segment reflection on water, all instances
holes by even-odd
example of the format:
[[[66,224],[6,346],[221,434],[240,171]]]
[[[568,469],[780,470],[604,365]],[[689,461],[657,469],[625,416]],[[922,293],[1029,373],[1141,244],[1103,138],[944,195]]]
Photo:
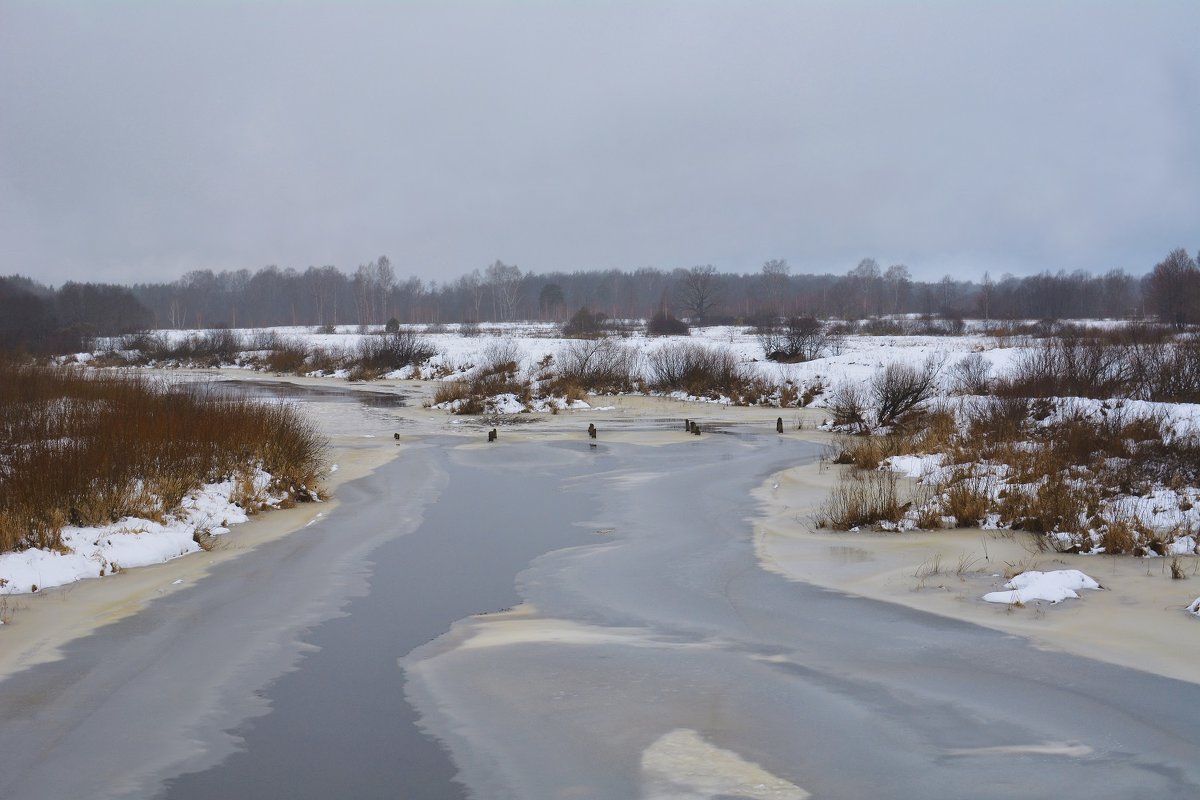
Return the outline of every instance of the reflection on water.
[[[398,408],[406,406],[406,397],[402,394],[377,390],[367,390],[318,385],[302,385],[284,381],[251,381],[234,379],[217,381],[203,381],[179,384],[190,391],[206,392],[257,399],[344,402],[353,402],[372,408]]]
[[[842,563],[858,563],[870,561],[874,559],[873,553],[865,549],[857,547],[845,545],[834,545],[828,547],[828,551],[835,561]]]

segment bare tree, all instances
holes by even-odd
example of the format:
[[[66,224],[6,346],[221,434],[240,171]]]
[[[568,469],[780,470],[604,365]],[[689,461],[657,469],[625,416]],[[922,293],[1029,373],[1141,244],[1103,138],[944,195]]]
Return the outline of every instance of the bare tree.
[[[484,283],[479,270],[475,269],[470,273],[461,277],[456,285],[466,298],[470,309],[470,319],[463,321],[480,322],[481,308],[484,291]]]
[[[978,302],[981,308],[984,318],[985,323],[990,322],[991,306],[991,301],[994,291],[994,285],[989,272],[985,271],[983,278],[981,287],[978,298]]]
[[[848,274],[854,284],[856,294],[861,298],[863,316],[869,315],[872,306],[871,302],[881,275],[878,263],[872,258],[865,258]]]
[[[771,315],[780,315],[787,312],[785,296],[787,291],[790,272],[790,266],[785,259],[770,259],[763,264],[761,270],[766,309]]]
[[[364,327],[370,323],[373,313],[375,294],[373,290],[373,265],[358,265],[353,280],[354,296],[359,325]]]
[[[1163,261],[1156,265],[1149,278],[1149,299],[1161,322],[1180,327],[1200,321],[1200,271],[1195,260],[1181,247],[1170,253]]]
[[[522,275],[518,266],[505,264],[497,259],[485,272],[486,280],[492,291],[494,313],[497,318],[504,321],[509,321],[513,319],[518,301]]]
[[[908,267],[902,264],[896,264],[888,267],[883,277],[887,290],[891,313],[898,313],[906,300],[911,284],[911,277]]]
[[[388,317],[387,301],[396,281],[395,273],[390,261],[386,255],[381,255],[376,261],[371,264],[373,282],[377,297],[375,304],[376,322],[382,321]]]
[[[677,298],[681,307],[688,312],[697,325],[703,326],[706,318],[716,305],[722,293],[723,285],[713,265],[704,265],[678,271],[676,287]]]

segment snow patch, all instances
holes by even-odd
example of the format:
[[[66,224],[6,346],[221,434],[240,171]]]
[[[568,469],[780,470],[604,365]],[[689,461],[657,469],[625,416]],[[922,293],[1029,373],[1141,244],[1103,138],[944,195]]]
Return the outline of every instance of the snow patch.
[[[982,597],[987,602],[1008,604],[1023,603],[1040,600],[1057,603],[1063,600],[1079,597],[1077,590],[1086,589],[1100,589],[1098,582],[1080,571],[1071,569],[1046,572],[1030,571],[1022,573],[1012,578],[1005,586],[1008,591],[990,592]]]

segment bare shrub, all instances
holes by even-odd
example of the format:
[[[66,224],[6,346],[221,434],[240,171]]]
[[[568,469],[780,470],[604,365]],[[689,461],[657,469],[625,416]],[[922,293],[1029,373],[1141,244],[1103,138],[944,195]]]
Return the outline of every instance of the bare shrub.
[[[310,354],[308,348],[303,342],[293,339],[277,338],[272,344],[265,357],[263,363],[267,369],[280,374],[289,373],[299,374],[305,371],[306,362]]]
[[[991,363],[979,353],[971,353],[956,363],[951,369],[951,388],[954,393],[964,395],[986,395],[991,391],[990,379]]]
[[[1186,574],[1178,556],[1174,556],[1170,563],[1170,570],[1171,578],[1175,580],[1181,580],[1186,578]]]
[[[784,320],[773,319],[758,324],[753,330],[767,360],[782,362],[808,361],[819,357],[825,348],[826,340],[825,326],[817,319],[810,317],[791,317]]]
[[[689,335],[690,330],[688,324],[666,311],[660,310],[651,317],[647,324],[647,334],[653,336]]]
[[[671,342],[651,351],[647,356],[651,385],[662,391],[682,391],[695,396],[713,397],[723,394],[729,396],[740,394],[747,384],[748,376],[733,351],[719,347],[710,347],[690,342]]]
[[[417,366],[432,357],[437,352],[430,342],[411,329],[402,329],[395,333],[363,336],[356,349],[350,353],[348,364],[351,379],[359,380],[364,379],[369,380],[392,371],[401,369],[407,366]]]
[[[1009,373],[996,382],[996,392],[1007,395],[1030,397],[1072,396],[1095,398],[1129,397],[1136,384],[1131,369],[1133,363],[1125,349],[1094,340],[1071,337],[1046,339],[1037,347],[1025,352],[1017,359]]]
[[[557,372],[550,388],[558,394],[565,386],[574,386],[578,390],[591,391],[599,393],[615,393],[627,391],[632,387],[637,363],[636,352],[614,340],[604,338],[590,340],[584,339],[570,343],[556,356]]]
[[[878,468],[884,457],[884,445],[882,437],[862,436],[847,436],[840,439],[835,446],[836,453],[832,459],[833,463],[854,465],[857,469],[872,470]]]
[[[481,414],[487,411],[490,399],[499,395],[513,395],[529,410],[533,401],[533,390],[531,381],[521,372],[521,350],[514,340],[504,338],[491,341],[484,349],[479,363],[472,371],[468,379],[460,381],[449,381],[439,384],[434,397],[434,404],[458,401],[453,411],[458,414]]]
[[[1044,534],[1062,530],[1067,531],[1078,530],[1086,508],[1079,495],[1061,473],[1049,474],[1036,490],[1035,496],[1024,505],[1024,518],[1014,523],[1014,527],[1019,527],[1032,532]]]
[[[601,312],[593,312],[587,306],[583,306],[562,326],[562,335],[567,338],[592,338],[604,335],[603,324],[606,316]]]
[[[933,396],[937,388],[937,377],[945,358],[932,354],[922,365],[918,366],[900,362],[892,362],[876,373],[870,384],[870,392],[874,402],[877,419],[880,425],[889,425],[897,421],[902,415],[916,408]]]
[[[858,384],[848,381],[840,384],[833,388],[826,398],[826,406],[832,415],[834,425],[841,427],[846,427],[856,431],[865,431],[867,427],[866,419],[867,411],[867,396],[863,390]]]

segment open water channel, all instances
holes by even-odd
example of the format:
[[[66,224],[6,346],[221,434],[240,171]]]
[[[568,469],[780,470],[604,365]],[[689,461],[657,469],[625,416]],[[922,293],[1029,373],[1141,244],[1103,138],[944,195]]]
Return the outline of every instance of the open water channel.
[[[751,490],[774,472],[817,457],[813,446],[743,428],[655,445],[603,441],[599,440],[536,436],[484,445],[458,437],[427,437],[375,473],[340,488],[341,507],[317,524],[227,562],[206,578],[68,647],[62,659],[0,681],[0,797],[277,798],[952,798],[1196,798],[1200,791],[1200,686],[1032,647],[1003,633],[785,580],[759,567],[753,550]]]

